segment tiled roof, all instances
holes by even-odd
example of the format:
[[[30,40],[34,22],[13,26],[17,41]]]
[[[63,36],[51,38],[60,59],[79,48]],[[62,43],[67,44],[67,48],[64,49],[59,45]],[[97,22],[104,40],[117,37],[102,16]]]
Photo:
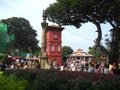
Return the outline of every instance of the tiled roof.
[[[87,53],[88,52],[84,52],[83,49],[79,48],[77,51],[70,55],[70,56],[75,57],[92,57],[92,55]]]

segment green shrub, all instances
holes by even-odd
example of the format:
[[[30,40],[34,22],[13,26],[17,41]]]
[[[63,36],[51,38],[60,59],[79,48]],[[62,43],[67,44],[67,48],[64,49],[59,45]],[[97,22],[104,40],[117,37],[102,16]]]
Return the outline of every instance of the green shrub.
[[[0,90],[25,90],[26,86],[28,83],[26,80],[21,80],[21,81],[17,79],[13,79],[10,77],[6,77],[1,75],[0,78]]]
[[[35,70],[28,70],[16,69],[13,69],[9,70],[5,70],[3,74],[4,76],[8,76],[12,74],[14,74],[16,78],[21,80],[22,79],[29,80],[27,81],[33,82],[35,79],[37,74],[38,73],[33,71]]]
[[[8,54],[0,53],[0,62],[8,63],[7,62],[7,60]]]
[[[114,78],[109,80],[103,81],[101,83],[97,83],[94,87],[94,90],[120,90],[120,79],[118,78]]]
[[[59,74],[54,71],[50,70],[42,70],[38,72],[35,81],[34,79],[34,83],[33,81],[30,86],[32,87],[30,87],[28,86],[27,90],[54,90],[52,89],[57,90],[68,90],[67,86],[68,88],[67,84],[69,83],[67,79],[63,79],[59,78]]]
[[[29,82],[25,88],[25,90],[56,90],[120,90],[120,77],[116,75],[112,74],[111,75],[101,74],[91,73],[77,72],[63,71],[49,70],[18,70],[5,70],[3,74],[3,75],[8,76],[8,77],[16,80],[17,79],[21,80],[24,79],[28,81],[30,81]]]
[[[0,71],[0,75],[4,74],[3,73],[3,71]]]

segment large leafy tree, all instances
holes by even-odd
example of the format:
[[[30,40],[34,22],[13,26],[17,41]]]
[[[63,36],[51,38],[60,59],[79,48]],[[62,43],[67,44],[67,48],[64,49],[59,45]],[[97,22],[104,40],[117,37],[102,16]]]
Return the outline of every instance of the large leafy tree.
[[[47,15],[48,19],[49,20],[60,25],[73,25],[78,28],[80,27],[82,23],[91,22],[96,25],[98,34],[98,36],[95,41],[96,49],[98,49],[103,52],[107,57],[109,53],[107,51],[101,43],[102,35],[101,23],[110,23],[113,28],[112,27],[113,32],[112,30],[111,48],[110,55],[113,56],[115,55],[116,59],[115,57],[113,60],[114,63],[115,59],[119,60],[118,59],[118,48],[117,50],[119,44],[120,38],[120,32],[119,28],[120,18],[120,0],[57,0],[57,2],[53,4],[50,5],[46,10]]]
[[[113,28],[109,31],[111,31],[111,35],[110,48],[110,54],[109,52],[110,56],[110,61],[111,63],[116,62],[118,62],[120,55],[120,8],[119,10],[120,6],[120,0],[110,0],[112,1],[104,0],[107,2],[109,2],[104,5],[106,9],[101,9],[104,10],[104,16],[106,20],[112,27]]]
[[[14,44],[15,49],[19,49],[19,51],[29,52],[31,49],[32,51],[33,52],[40,49],[40,47],[38,45],[38,40],[36,38],[37,35],[36,30],[33,29],[29,22],[29,21],[24,18],[21,18],[14,17],[10,18],[1,20],[2,22],[8,25],[8,33],[9,35],[13,34],[15,35],[15,39]]]
[[[65,62],[67,58],[67,55],[69,55],[73,53],[73,49],[71,47],[67,46],[63,46],[62,49],[62,58],[63,62]]]
[[[89,49],[88,53],[93,55],[93,56],[97,58],[97,60],[99,60],[101,56],[105,56],[100,50],[96,50],[96,47],[94,45],[93,47],[89,47]],[[107,62],[108,61],[108,57],[106,57]],[[103,47],[106,49],[108,48]]]

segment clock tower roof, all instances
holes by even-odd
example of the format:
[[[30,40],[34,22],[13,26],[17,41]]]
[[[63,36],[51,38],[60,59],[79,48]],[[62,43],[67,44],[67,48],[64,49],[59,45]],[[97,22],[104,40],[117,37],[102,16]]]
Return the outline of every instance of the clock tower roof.
[[[54,25],[49,25],[48,28],[50,30],[63,30],[65,28],[57,25],[52,24]]]

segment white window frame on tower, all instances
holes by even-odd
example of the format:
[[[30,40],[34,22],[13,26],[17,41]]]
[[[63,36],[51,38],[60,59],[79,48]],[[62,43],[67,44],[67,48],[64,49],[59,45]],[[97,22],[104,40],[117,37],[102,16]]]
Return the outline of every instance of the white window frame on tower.
[[[54,45],[52,43],[50,46],[50,51],[53,52],[54,52]]]
[[[54,33],[54,39],[58,39],[58,34]]]
[[[58,45],[58,52],[62,51],[61,50],[61,47],[59,43]]]

